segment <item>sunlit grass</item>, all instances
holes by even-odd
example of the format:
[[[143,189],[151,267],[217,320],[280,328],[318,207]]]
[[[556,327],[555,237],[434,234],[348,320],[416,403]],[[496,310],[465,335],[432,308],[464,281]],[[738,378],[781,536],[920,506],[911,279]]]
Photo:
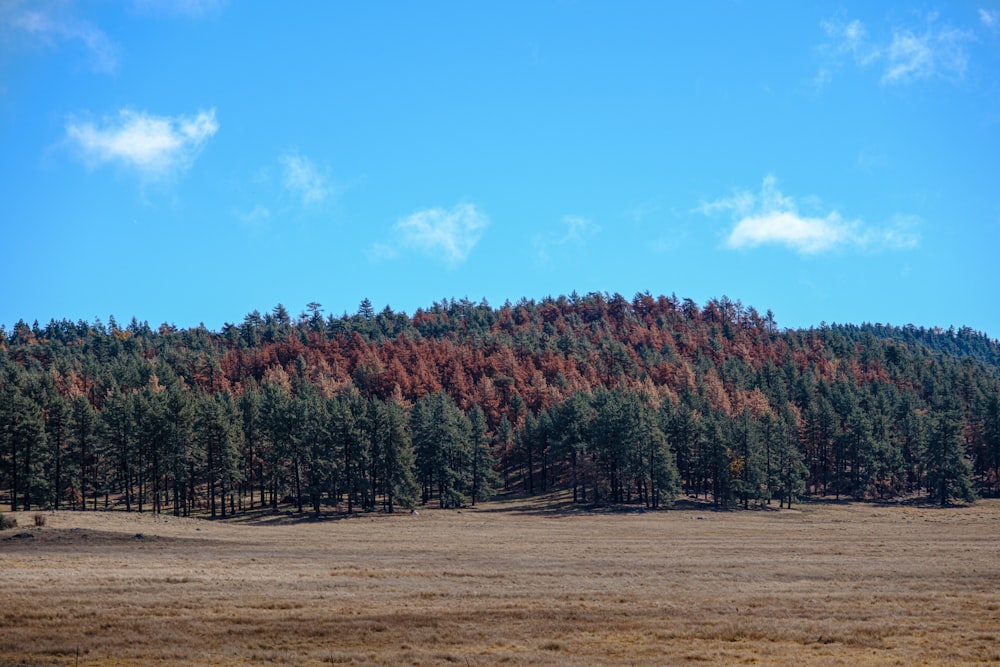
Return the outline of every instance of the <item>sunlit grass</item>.
[[[417,515],[371,515],[349,520],[312,521],[263,515],[228,523],[131,514],[62,512],[48,514],[44,526],[0,532],[0,561],[4,574],[0,624],[0,664],[58,665],[399,664],[560,664],[979,665],[1000,663],[1000,502],[987,500],[968,508],[815,504],[791,511],[710,512],[709,508],[640,513],[547,511],[544,502],[495,503],[464,512],[426,510]],[[35,537],[12,539],[13,533],[28,530]],[[33,524],[28,516],[14,514],[22,526]]]

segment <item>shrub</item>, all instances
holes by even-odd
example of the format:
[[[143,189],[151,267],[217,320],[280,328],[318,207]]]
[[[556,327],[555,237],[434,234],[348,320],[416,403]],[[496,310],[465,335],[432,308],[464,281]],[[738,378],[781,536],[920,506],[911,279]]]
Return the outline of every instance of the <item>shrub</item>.
[[[46,516],[41,513],[36,513],[33,517],[35,527],[41,527],[45,526],[46,520]]]
[[[4,514],[0,512],[0,530],[4,530],[18,527],[17,524],[16,518],[8,517]]]

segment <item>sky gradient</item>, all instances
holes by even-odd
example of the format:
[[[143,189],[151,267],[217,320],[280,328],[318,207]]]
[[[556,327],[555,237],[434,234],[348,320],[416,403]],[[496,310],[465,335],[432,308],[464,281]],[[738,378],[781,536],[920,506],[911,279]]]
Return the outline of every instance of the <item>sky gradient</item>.
[[[330,314],[354,313],[362,299],[410,313],[447,297],[503,301],[588,292],[675,294],[701,303],[724,295],[775,315],[780,327],[810,327],[822,322],[971,327],[1000,338],[1000,1],[923,3],[817,2],[310,2],[294,3],[148,0],[97,2],[0,2],[0,224],[4,249],[0,323],[114,318],[215,329],[281,303],[295,316],[316,301]]]

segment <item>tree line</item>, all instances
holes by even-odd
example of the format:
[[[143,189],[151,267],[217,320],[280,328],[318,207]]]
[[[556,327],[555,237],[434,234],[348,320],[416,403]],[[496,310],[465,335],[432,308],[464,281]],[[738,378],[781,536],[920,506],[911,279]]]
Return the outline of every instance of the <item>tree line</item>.
[[[573,295],[501,306],[449,299],[409,316],[363,302],[354,315],[326,316],[315,302],[294,319],[282,305],[214,331],[139,323],[64,321],[0,328],[0,489],[11,508],[102,508],[224,516],[263,507],[292,507],[301,512],[393,510],[427,504],[453,508],[487,499],[498,491],[539,494],[565,488],[580,503],[639,503],[651,509],[670,504],[679,494],[703,497],[721,507],[788,506],[806,495],[888,500],[920,493],[942,504],[1000,491],[1000,345],[972,330],[933,330],[867,325],[780,331],[771,312],[764,314],[723,297],[700,307],[692,301],[643,293],[629,301],[618,295]]]

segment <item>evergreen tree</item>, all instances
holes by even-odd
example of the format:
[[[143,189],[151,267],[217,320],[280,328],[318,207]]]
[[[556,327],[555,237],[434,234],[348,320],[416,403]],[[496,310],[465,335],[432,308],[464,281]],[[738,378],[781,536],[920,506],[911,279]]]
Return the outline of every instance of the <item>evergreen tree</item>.
[[[394,398],[388,402],[374,401],[375,423],[373,442],[373,456],[378,462],[378,469],[381,474],[385,510],[392,513],[396,504],[410,509],[415,504],[419,489],[414,476],[415,461],[409,431],[407,427],[405,408]]]
[[[478,500],[487,500],[493,496],[499,478],[495,470],[496,461],[493,456],[490,435],[487,429],[485,416],[482,409],[479,405],[474,405],[467,415],[469,423],[469,482],[468,486],[471,503],[474,507]]]
[[[196,440],[204,453],[204,467],[202,477],[206,483],[211,518],[215,518],[219,512],[223,518],[227,515],[226,504],[228,496],[237,485],[240,473],[239,468],[239,449],[237,412],[235,403],[230,392],[222,392],[212,395],[205,395],[199,398],[195,411],[194,431]]]
[[[0,444],[6,465],[6,472],[10,482],[10,502],[12,511],[16,511],[20,496],[23,510],[29,510],[33,502],[37,502],[44,490],[44,472],[40,464],[41,450],[45,443],[45,425],[40,406],[11,386],[4,386],[0,391]]]
[[[696,414],[690,407],[682,403],[675,408],[670,404],[669,400],[665,400],[661,409],[661,417],[664,421],[664,430],[673,452],[678,470],[679,478],[683,485],[684,491],[693,495],[697,495],[700,489],[698,472],[699,468],[698,451],[699,435],[699,426]]]
[[[131,511],[135,498],[137,431],[135,422],[134,395],[124,393],[118,388],[111,395],[101,408],[102,457],[108,459],[111,478],[105,482],[105,504],[112,486],[120,493],[125,505],[126,511]]]
[[[673,453],[669,446],[668,439],[661,429],[657,415],[644,405],[640,412],[638,428],[635,434],[638,439],[637,445],[642,448],[642,496],[647,506],[657,510],[663,503],[671,504],[678,491],[679,475]]]
[[[348,513],[353,512],[355,505],[359,504],[367,510],[370,497],[368,491],[370,481],[367,477],[371,454],[371,443],[365,428],[367,409],[365,400],[353,385],[330,400],[330,413],[332,422],[330,429],[333,445],[339,453],[338,469],[340,474],[338,479],[341,490],[346,494]]]
[[[926,484],[930,497],[945,507],[952,498],[958,498],[970,502],[976,499],[971,480],[972,471],[970,463],[966,460],[962,421],[956,410],[944,409],[929,417],[924,455],[924,465],[926,472]]]
[[[699,445],[699,463],[700,475],[707,483],[705,487],[706,495],[710,490],[714,505],[718,507],[730,507],[734,501],[733,487],[731,475],[731,451],[727,444],[728,440],[725,435],[725,427],[729,421],[727,417],[711,414],[701,420],[701,429]]]
[[[89,489],[94,488],[96,493],[93,474],[96,456],[95,447],[95,435],[97,427],[97,415],[87,398],[81,394],[72,399],[71,436],[76,448],[76,466],[79,475],[77,480],[76,491],[74,498],[78,497],[81,509],[86,509],[87,494]]]
[[[265,381],[262,388],[261,409],[261,425],[265,440],[262,455],[262,482],[269,490],[270,507],[276,510],[280,500],[287,488],[287,476],[291,451],[293,446],[294,428],[291,405],[291,397],[288,389],[279,378]]]
[[[750,501],[768,501],[767,490],[766,459],[758,422],[748,408],[744,408],[740,415],[731,421],[732,434],[730,438],[733,444],[729,476],[732,481],[732,490],[742,503],[744,508],[748,510]]]
[[[584,466],[587,454],[587,435],[593,411],[588,394],[578,390],[553,411],[554,428],[558,436],[556,447],[562,458],[569,462],[573,497],[573,502],[586,501],[586,486],[584,480]]]
[[[440,391],[420,399],[415,405],[411,417],[412,430],[416,456],[416,466],[420,476],[423,489],[422,502],[426,505],[436,490],[440,508],[460,507],[466,500],[462,488],[468,463],[468,420],[445,391]]]
[[[184,386],[182,381],[174,376],[166,386],[165,409],[167,440],[163,466],[169,476],[163,487],[170,489],[172,501],[172,511],[175,516],[189,515],[194,504],[195,463],[199,458],[193,436],[194,411],[191,394]]]
[[[46,485],[50,492],[50,498],[46,501],[56,510],[60,509],[65,495],[75,486],[76,470],[73,458],[70,454],[71,440],[71,423],[72,413],[69,402],[52,387],[46,393],[44,416],[45,422],[48,468]]]
[[[806,489],[806,482],[809,472],[804,462],[794,418],[787,406],[785,412],[774,420],[772,447],[773,455],[771,486],[779,496],[779,507],[791,508],[793,503]]]
[[[510,458],[508,454],[513,447],[513,443],[515,439],[514,430],[507,416],[503,415],[497,428],[494,434],[493,443],[493,450],[500,453],[500,464],[502,471],[503,487],[505,491],[510,491]]]
[[[254,484],[255,479],[259,484],[259,496],[261,505],[265,504],[265,487],[263,475],[263,461],[261,457],[261,447],[263,438],[262,427],[262,395],[255,381],[251,381],[239,399],[240,423],[242,431],[243,455],[243,478],[246,484],[245,493],[249,499],[249,506],[252,511],[255,507]]]
[[[334,440],[330,431],[333,424],[326,403],[312,385],[304,385],[294,399],[292,407],[294,418],[293,444],[296,460],[301,462],[304,469],[305,484],[303,490],[308,497],[315,517],[320,515],[322,497],[324,493],[331,497],[338,472],[338,463]]]
[[[137,501],[138,508],[141,513],[149,491],[154,513],[160,511],[162,485],[164,480],[164,463],[167,459],[170,442],[169,423],[167,417],[166,392],[155,381],[136,396],[134,405],[137,434],[137,445],[136,450],[139,457],[137,464],[137,482],[138,488]]]
[[[1000,382],[996,383],[986,392],[980,408],[983,445],[982,454],[982,461],[983,485],[990,494],[997,494],[1000,490]]]

